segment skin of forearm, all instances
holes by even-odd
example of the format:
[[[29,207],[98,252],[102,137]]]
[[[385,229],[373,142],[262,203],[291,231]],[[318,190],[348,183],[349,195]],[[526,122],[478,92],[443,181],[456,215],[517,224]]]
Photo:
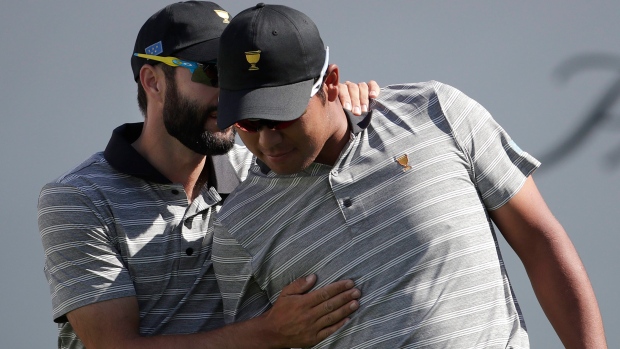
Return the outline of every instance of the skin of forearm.
[[[88,348],[101,349],[170,349],[174,348],[197,349],[219,349],[252,348],[262,349],[281,348],[279,345],[279,336],[266,328],[259,318],[254,319],[234,324],[207,332],[191,334],[171,335],[159,335],[150,337],[134,336],[128,336],[121,338],[109,338],[106,340],[98,340],[93,338],[83,341]]]
[[[536,295],[542,308],[559,337],[566,348],[607,348],[602,320],[595,294],[585,269],[574,247],[562,229],[558,239],[553,240],[549,243],[542,243],[538,246],[532,246],[533,253],[538,254],[537,263],[524,264]]]

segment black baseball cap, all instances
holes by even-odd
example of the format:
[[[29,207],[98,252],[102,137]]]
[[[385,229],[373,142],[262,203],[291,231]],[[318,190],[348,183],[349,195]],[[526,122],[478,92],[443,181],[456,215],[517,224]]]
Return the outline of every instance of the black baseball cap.
[[[307,107],[315,81],[327,68],[328,52],[313,21],[300,11],[281,5],[266,5],[261,3],[253,7],[245,10],[233,18],[221,36],[218,63],[220,91],[218,110],[218,128],[224,129],[243,119],[253,118],[286,121],[298,118]]]
[[[147,59],[134,56],[133,53],[142,53],[161,56],[174,56],[181,59],[198,62],[208,62],[217,58],[220,37],[229,22],[229,14],[218,5],[212,2],[204,1],[188,1],[170,4],[150,17],[144,24],[138,33],[131,59],[132,68],[135,80],[139,80],[139,72],[141,67],[149,61]]]

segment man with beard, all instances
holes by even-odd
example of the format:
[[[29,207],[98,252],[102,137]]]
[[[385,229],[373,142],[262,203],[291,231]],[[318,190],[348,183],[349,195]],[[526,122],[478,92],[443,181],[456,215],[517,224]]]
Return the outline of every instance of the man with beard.
[[[138,83],[138,103],[145,118],[143,123],[126,124],[115,129],[105,151],[96,153],[77,167],[43,188],[39,198],[39,228],[45,252],[45,273],[51,289],[54,321],[59,324],[58,348],[196,348],[285,347],[313,345],[338,329],[358,306],[359,292],[350,280],[343,280],[306,294],[317,280],[313,274],[292,282],[282,293],[275,305],[262,318],[224,327],[222,302],[211,264],[212,218],[226,197],[246,176],[252,157],[245,147],[234,144],[234,129],[219,130],[216,124],[219,91],[215,66],[220,35],[228,21],[229,14],[214,3],[192,1],[170,5],[153,15],[140,29],[131,60],[134,78]],[[367,91],[360,91],[362,103],[367,104]],[[357,91],[353,90],[351,98],[357,103]]]

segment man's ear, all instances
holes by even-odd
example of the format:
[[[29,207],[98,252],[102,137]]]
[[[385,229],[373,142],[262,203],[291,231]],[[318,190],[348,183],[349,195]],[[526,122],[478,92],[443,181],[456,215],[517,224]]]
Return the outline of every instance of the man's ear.
[[[338,98],[339,92],[339,70],[336,64],[329,65],[327,70],[324,84],[327,89],[327,98],[329,102],[334,102]]]
[[[139,76],[141,85],[145,91],[147,96],[147,100],[152,101],[158,101],[163,102],[165,92],[164,88],[165,84],[165,75],[162,71],[155,68],[155,67],[148,64],[145,64],[141,67]]]

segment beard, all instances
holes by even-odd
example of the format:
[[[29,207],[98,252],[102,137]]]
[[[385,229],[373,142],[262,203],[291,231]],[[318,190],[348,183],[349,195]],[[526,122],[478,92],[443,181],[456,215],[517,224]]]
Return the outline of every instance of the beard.
[[[205,123],[212,114],[217,112],[217,106],[210,106],[206,108],[202,108],[196,103],[180,95],[176,87],[174,79],[168,83],[168,89],[166,92],[166,99],[164,103],[163,114],[164,124],[168,133],[179,141],[185,146],[195,152],[204,155],[222,155],[227,153],[233,146],[235,142],[235,129],[212,132],[205,130]]]

